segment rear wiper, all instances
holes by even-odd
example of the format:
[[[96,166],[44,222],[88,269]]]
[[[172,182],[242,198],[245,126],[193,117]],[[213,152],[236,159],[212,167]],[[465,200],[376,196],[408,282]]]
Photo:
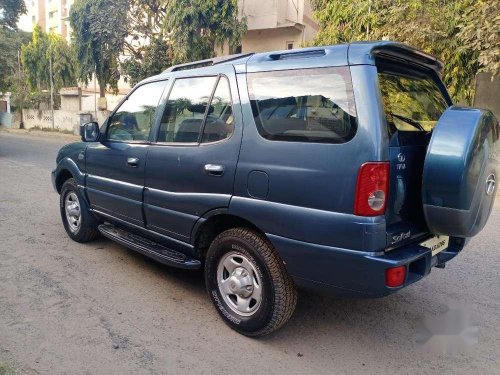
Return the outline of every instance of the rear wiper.
[[[399,119],[418,129],[423,132],[427,132],[426,131],[420,123],[410,118],[403,116],[390,112],[389,113],[390,115]]]

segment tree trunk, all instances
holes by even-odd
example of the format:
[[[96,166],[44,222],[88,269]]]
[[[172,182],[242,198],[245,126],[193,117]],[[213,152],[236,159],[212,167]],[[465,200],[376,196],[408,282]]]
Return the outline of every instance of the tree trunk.
[[[105,97],[105,85],[103,85],[100,81],[99,83],[100,97],[103,98]]]

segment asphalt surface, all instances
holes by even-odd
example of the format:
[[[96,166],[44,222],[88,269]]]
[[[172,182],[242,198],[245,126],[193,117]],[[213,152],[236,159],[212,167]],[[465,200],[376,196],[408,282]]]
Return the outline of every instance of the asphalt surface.
[[[261,339],[246,338],[229,329],[219,318],[206,295],[202,273],[169,268],[104,239],[87,244],[73,243],[65,234],[58,211],[58,196],[51,188],[50,174],[57,151],[69,139],[43,137],[0,132],[0,360],[30,374],[144,374],[183,374],[187,373],[222,374],[295,374],[396,373],[427,374],[431,373],[500,374],[500,234],[500,204],[496,205],[488,225],[446,269],[434,269],[427,278],[393,296],[372,300],[344,300],[301,293],[296,311],[290,322],[280,331]],[[442,335],[431,336],[438,329]]]

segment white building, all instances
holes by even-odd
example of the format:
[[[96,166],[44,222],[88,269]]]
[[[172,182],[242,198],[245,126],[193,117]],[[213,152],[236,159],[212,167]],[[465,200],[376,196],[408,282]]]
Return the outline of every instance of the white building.
[[[238,7],[240,16],[246,16],[248,29],[242,40],[241,47],[241,52],[261,52],[297,48],[313,40],[318,30],[318,23],[312,19],[312,11],[310,0],[238,0]]]

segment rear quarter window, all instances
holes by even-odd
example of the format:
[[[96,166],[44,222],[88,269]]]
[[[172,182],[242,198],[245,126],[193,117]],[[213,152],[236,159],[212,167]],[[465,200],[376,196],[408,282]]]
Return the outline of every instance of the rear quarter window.
[[[247,79],[253,115],[259,132],[264,138],[275,141],[318,142],[325,143],[345,143],[354,137],[357,128],[356,115],[350,71],[348,67],[335,67],[333,68],[306,69],[251,73],[247,74]]]

